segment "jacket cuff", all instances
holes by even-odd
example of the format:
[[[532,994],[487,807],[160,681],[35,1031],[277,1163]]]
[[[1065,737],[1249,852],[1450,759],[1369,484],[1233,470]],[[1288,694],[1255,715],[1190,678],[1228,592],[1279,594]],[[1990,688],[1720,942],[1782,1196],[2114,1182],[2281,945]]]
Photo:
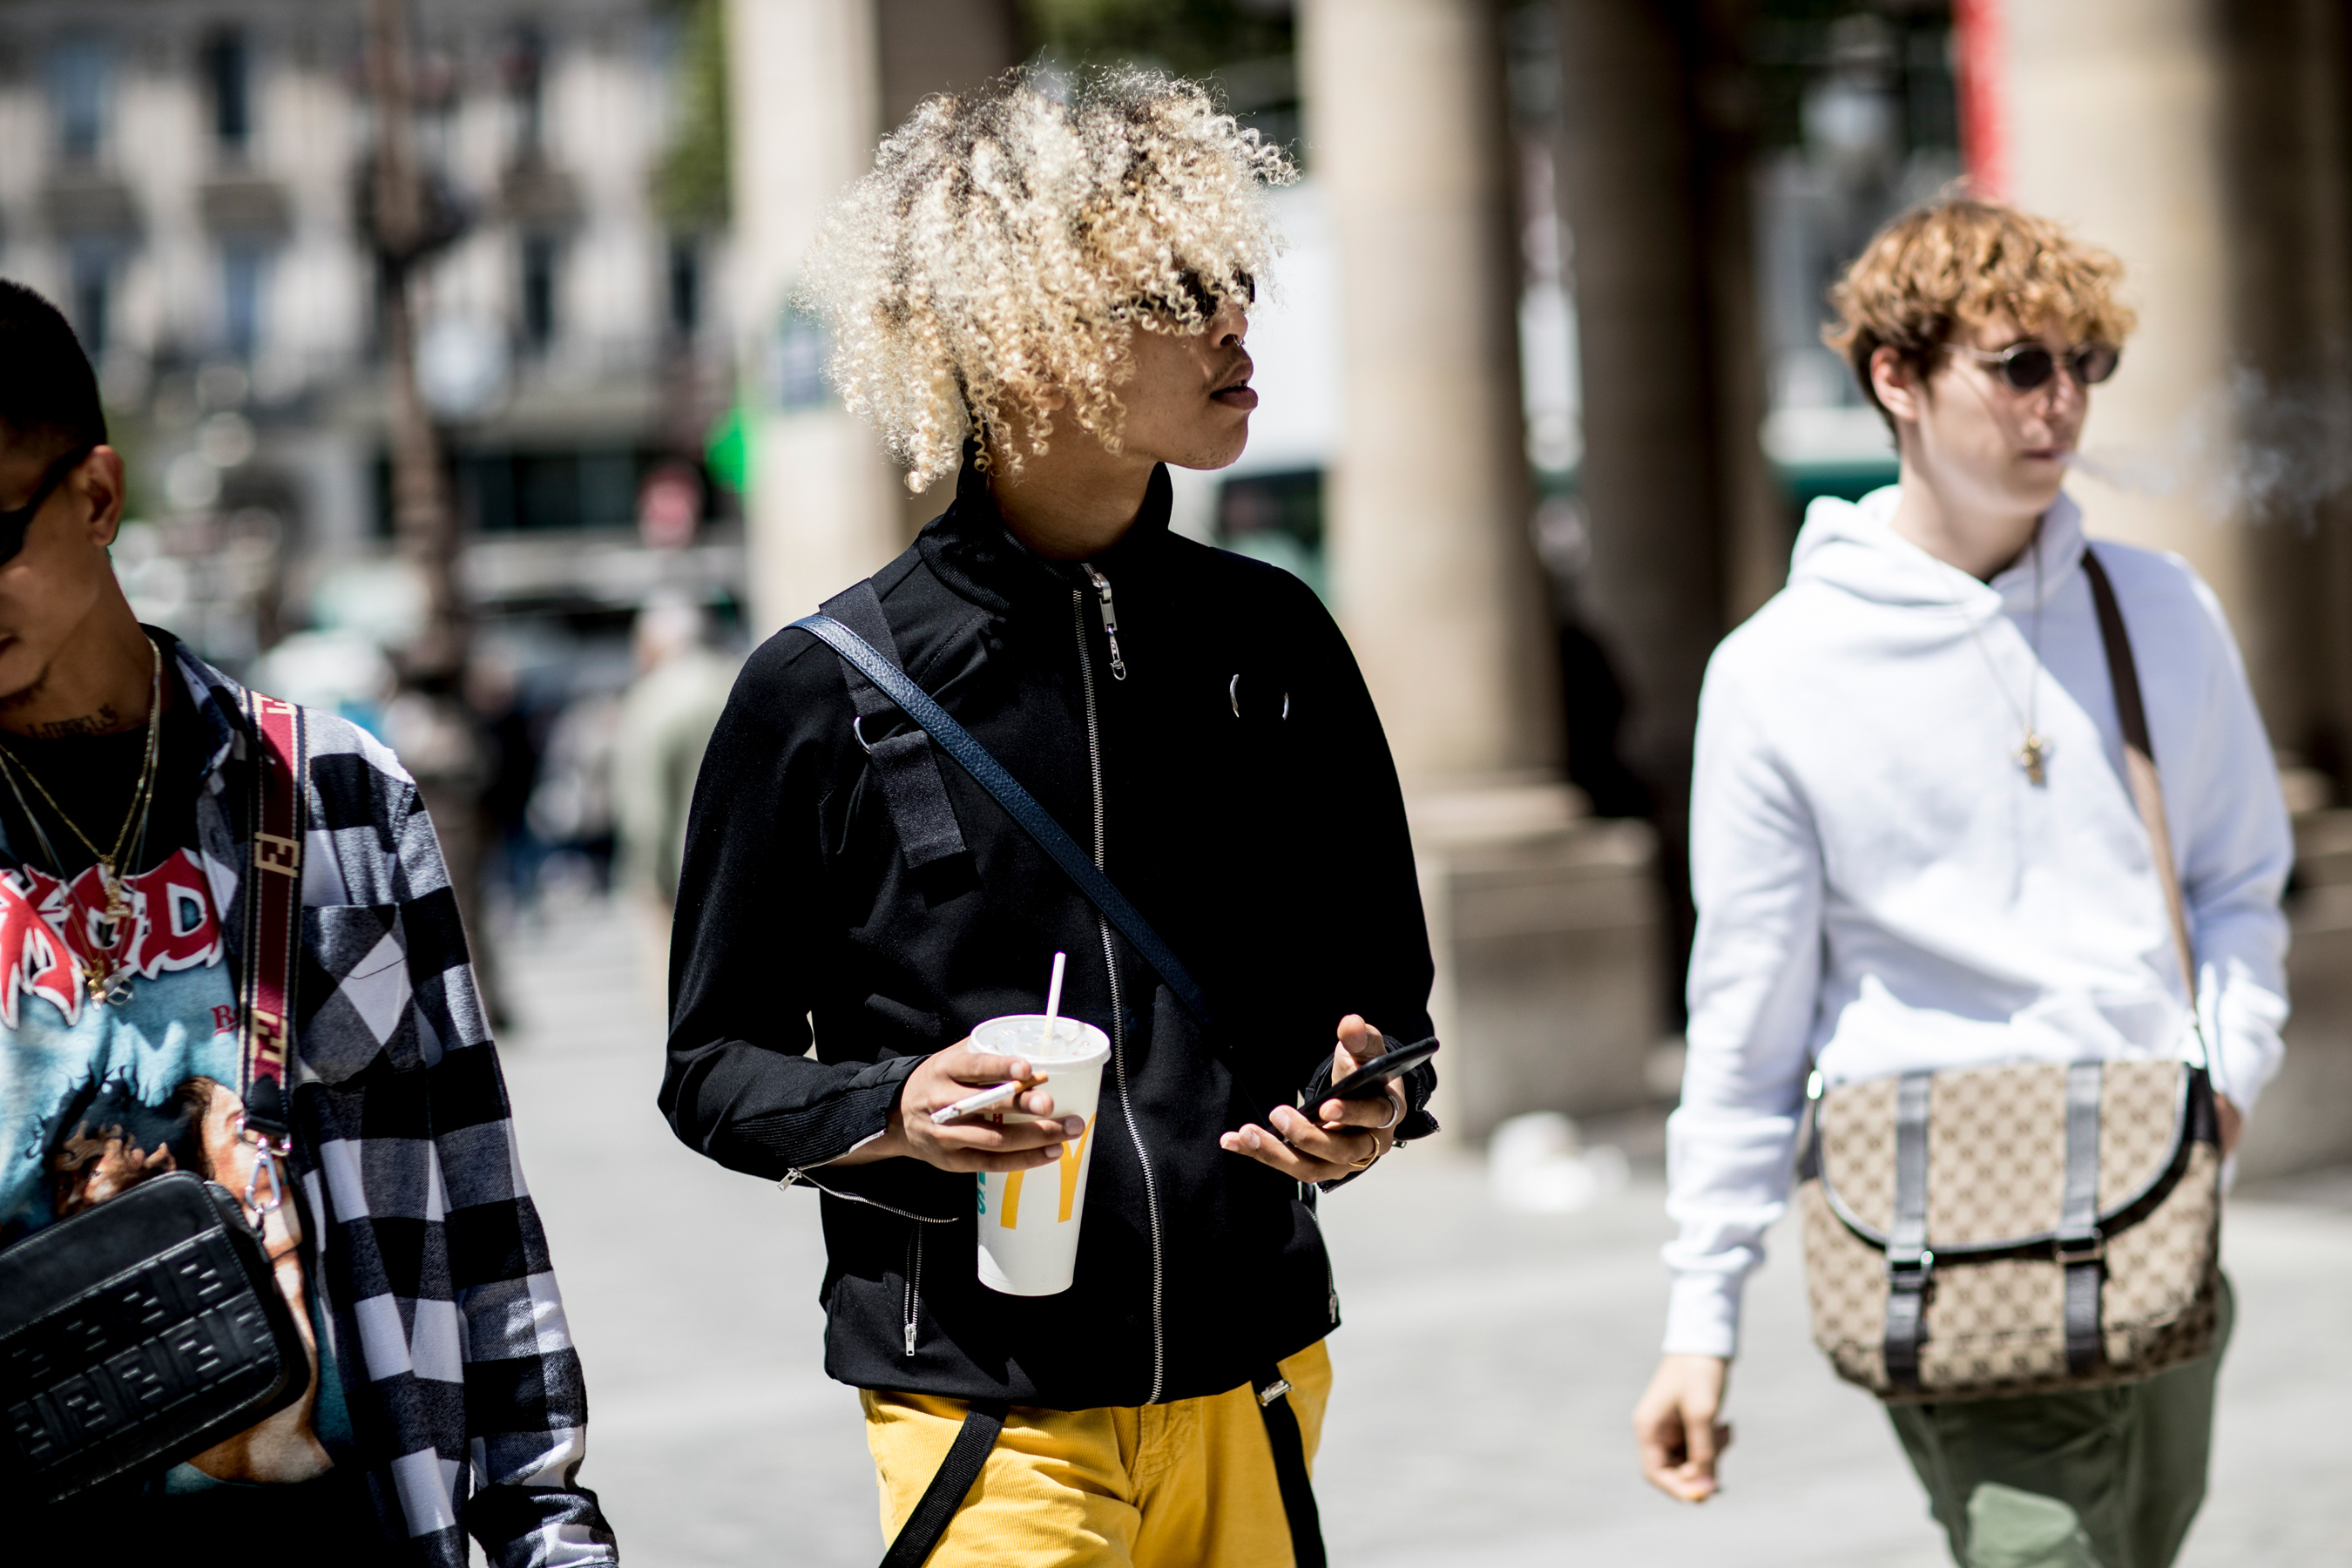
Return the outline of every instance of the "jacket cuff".
[[[1401,1144],[1415,1139],[1430,1136],[1442,1130],[1438,1121],[1425,1110],[1436,1085],[1434,1062],[1426,1062],[1404,1074],[1398,1081],[1405,1088],[1406,1113],[1395,1127],[1393,1142]],[[1300,1104],[1310,1107],[1326,1095],[1333,1081],[1331,1056],[1325,1055],[1301,1091]]]
[[[1404,1074],[1398,1081],[1404,1089],[1407,1110],[1393,1130],[1391,1152],[1412,1141],[1433,1135],[1442,1130],[1439,1121],[1425,1110],[1435,1086],[1434,1064],[1426,1062]],[[1326,1095],[1332,1083],[1332,1058],[1326,1054],[1301,1093],[1301,1105],[1312,1106]],[[1326,1183],[1316,1184],[1319,1191],[1331,1192],[1369,1173],[1370,1167]]]
[[[1730,1358],[1736,1354],[1740,1307],[1740,1282],[1737,1277],[1696,1272],[1675,1275],[1670,1294],[1663,1353],[1701,1354]]]
[[[2284,1053],[2273,1045],[2269,1049],[2255,1041],[2224,1037],[2214,1052],[2220,1071],[2210,1073],[2216,1092],[2225,1096],[2250,1120],[2264,1089],[2278,1071]]]
[[[858,1072],[845,1089],[810,1107],[742,1121],[734,1130],[737,1137],[790,1171],[824,1165],[886,1131],[906,1079],[926,1056],[900,1056],[887,1058]]]

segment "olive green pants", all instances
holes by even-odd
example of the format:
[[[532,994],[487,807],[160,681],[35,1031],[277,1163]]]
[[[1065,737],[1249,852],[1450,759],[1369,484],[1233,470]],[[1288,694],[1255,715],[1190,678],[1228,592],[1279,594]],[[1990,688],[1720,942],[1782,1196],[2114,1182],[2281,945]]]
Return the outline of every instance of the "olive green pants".
[[[2133,1384],[2021,1398],[1888,1407],[1889,1415],[1961,1568],[2170,1568],[2205,1494],[2218,1367],[2234,1319],[2232,1293],[2224,1279],[2220,1301],[2220,1336],[2211,1354]]]

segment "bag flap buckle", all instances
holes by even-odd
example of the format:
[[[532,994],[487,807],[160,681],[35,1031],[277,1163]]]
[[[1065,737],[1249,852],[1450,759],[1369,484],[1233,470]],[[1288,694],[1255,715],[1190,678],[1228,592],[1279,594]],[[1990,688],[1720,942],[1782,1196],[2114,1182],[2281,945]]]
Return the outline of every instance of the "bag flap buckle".
[[[2062,1266],[2103,1261],[2105,1256],[2105,1239],[2103,1232],[2095,1226],[2085,1235],[2061,1235],[2053,1241],[2053,1257]]]

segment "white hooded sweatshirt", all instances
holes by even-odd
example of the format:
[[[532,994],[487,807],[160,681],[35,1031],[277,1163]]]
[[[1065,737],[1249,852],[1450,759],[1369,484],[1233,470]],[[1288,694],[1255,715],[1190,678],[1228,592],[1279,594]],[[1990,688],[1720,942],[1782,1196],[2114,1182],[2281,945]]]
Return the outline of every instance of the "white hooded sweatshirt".
[[[1785,1210],[1805,1082],[1815,1061],[1829,1085],[1917,1070],[2018,1062],[2195,1056],[2196,1047],[2148,838],[2125,780],[2118,721],[2086,578],[2079,509],[2062,497],[2041,529],[2039,659],[2034,653],[2035,551],[1987,584],[1934,558],[1889,527],[1900,491],[1890,486],[1856,503],[1817,500],[1797,541],[1790,584],[1721,645],[1709,663],[1698,718],[1691,833],[1697,925],[1688,984],[1688,1054],[1681,1103],[1669,1122],[1670,1209],[1681,1230],[1664,1254],[1674,1276],[1665,1350],[1732,1355],[1744,1276],[1761,1260],[1760,1236]],[[2179,557],[2101,542],[2136,657],[2190,925],[2217,1088],[2249,1110],[2280,1059],[2286,928],[2279,905],[2293,847],[2273,757],[2219,602]],[[2017,758],[2030,716],[2048,744],[2045,784],[2033,784]]]

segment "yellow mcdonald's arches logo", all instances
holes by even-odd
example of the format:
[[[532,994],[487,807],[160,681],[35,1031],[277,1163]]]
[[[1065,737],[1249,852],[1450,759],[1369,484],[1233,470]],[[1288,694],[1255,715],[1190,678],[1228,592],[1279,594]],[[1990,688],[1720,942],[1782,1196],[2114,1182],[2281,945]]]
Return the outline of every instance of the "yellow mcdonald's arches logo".
[[[1059,1160],[1060,1187],[1057,1223],[1066,1223],[1072,1218],[1085,1150],[1097,1118],[1089,1118],[1079,1138],[1074,1142],[1064,1142]],[[1005,1228],[1017,1228],[1020,1201],[1025,1172],[1016,1171],[1007,1173],[999,1225]]]
[[[1066,1142],[1062,1148],[1059,1163],[1060,1186],[1057,1223],[1066,1223],[1071,1219],[1087,1143],[1096,1120],[1089,1117],[1080,1137],[1075,1144]]]

